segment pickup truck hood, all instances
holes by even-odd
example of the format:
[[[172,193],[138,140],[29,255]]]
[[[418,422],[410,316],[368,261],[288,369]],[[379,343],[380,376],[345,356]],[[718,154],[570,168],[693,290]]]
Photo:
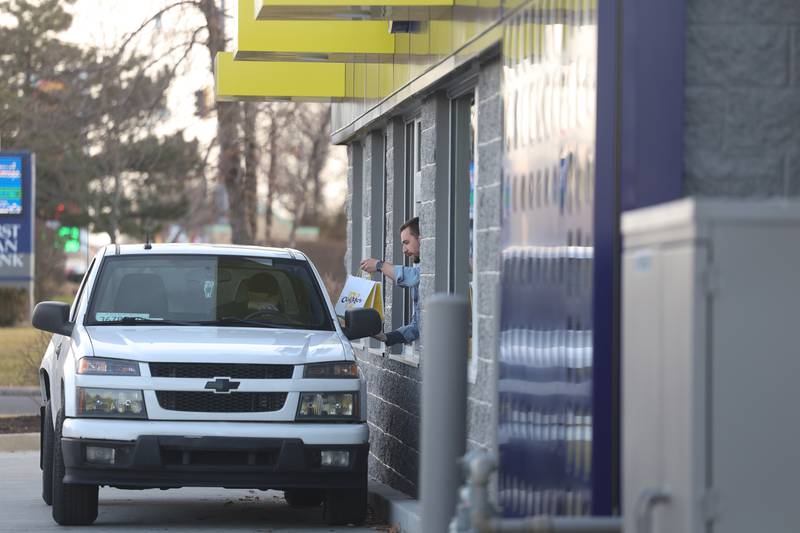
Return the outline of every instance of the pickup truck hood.
[[[257,328],[183,326],[90,326],[85,328],[91,339],[94,356],[158,362],[224,362],[282,364],[298,364],[348,359],[349,350],[345,350],[338,333],[334,331],[276,330]]]

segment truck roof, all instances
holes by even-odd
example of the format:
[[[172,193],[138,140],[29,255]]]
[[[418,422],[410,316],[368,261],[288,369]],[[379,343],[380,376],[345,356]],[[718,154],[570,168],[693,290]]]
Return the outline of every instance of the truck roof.
[[[288,248],[280,248],[223,244],[168,243],[151,243],[149,250],[142,244],[107,245],[104,249],[102,255],[136,255],[159,254],[216,255],[223,255],[297,259],[306,260],[305,255],[301,252]]]

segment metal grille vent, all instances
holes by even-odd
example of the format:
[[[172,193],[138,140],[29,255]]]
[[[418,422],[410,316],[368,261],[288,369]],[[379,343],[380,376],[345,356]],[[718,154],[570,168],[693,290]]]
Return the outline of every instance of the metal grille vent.
[[[195,412],[215,412],[240,413],[273,412],[282,409],[287,397],[287,392],[235,392],[228,394],[218,394],[213,392],[197,391],[156,391],[156,395],[161,408],[172,411]]]
[[[291,379],[294,369],[294,365],[244,364],[202,363],[149,363],[152,377],[187,378],[203,378],[228,377],[234,379]]]

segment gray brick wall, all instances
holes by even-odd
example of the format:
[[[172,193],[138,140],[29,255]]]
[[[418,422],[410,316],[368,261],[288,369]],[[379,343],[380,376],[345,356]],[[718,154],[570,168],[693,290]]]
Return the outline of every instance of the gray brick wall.
[[[402,212],[394,212],[394,191],[395,183],[402,183],[402,176],[395,176],[395,168],[394,161],[396,156],[402,157],[403,128],[402,121],[394,121],[386,127],[386,155],[387,159],[386,170],[386,191],[384,212],[386,229],[386,241],[382,256],[386,261],[393,262],[393,250],[395,238],[396,217],[402,219]],[[384,289],[384,323],[389,327],[393,322],[393,292],[391,284],[385,284]],[[398,210],[402,210],[402,206],[398,206]]]
[[[363,168],[362,224],[362,242],[363,250],[353,251],[359,255],[373,256],[376,254],[371,253],[372,226],[371,219],[372,186],[371,176],[373,163],[380,164],[380,162],[374,162],[372,159],[373,148],[372,144],[373,138],[368,134],[362,139],[364,163]]]
[[[473,274],[477,280],[478,321],[477,381],[468,387],[468,450],[478,447],[490,450],[496,449],[496,417],[494,403],[496,378],[500,244],[500,217],[502,137],[501,63],[499,59],[481,66],[476,93],[478,109],[478,172],[475,194],[477,271]],[[418,367],[393,359],[374,350],[357,349],[362,370],[367,378],[368,411],[371,445],[369,464],[370,477],[416,497],[418,491],[420,398],[424,360]],[[426,302],[443,282],[441,276],[447,273],[442,264],[437,265],[437,235],[448,214],[447,207],[439,204],[446,192],[441,184],[449,171],[449,153],[437,157],[437,135],[440,146],[450,127],[447,112],[449,103],[442,93],[435,93],[422,103],[421,202],[419,206],[422,257],[420,290],[422,321],[425,321]],[[392,118],[386,127],[387,147],[385,218],[388,231],[384,250],[368,250],[371,256],[391,259],[398,226],[404,221],[403,205],[396,205],[396,187],[403,187],[402,160],[404,149],[404,122],[402,118]],[[363,145],[363,193],[359,199],[348,196],[348,257],[362,252],[352,250],[352,212],[350,202],[362,202],[362,236],[369,244],[371,232],[378,228],[369,216],[372,199],[372,189],[369,178],[373,165],[384,163],[373,159],[369,134],[359,140]],[[385,288],[385,323],[388,330],[395,310],[392,286],[390,281]],[[348,177],[352,186],[352,158]]]
[[[800,4],[797,0],[687,0],[684,161],[686,194],[747,197],[762,196],[798,196],[800,190]]]
[[[500,259],[501,245],[501,176],[502,144],[502,62],[498,59],[481,67],[475,98],[478,106],[477,167],[475,198],[475,233],[474,252],[476,260],[477,302],[477,317],[472,318],[478,322],[477,351],[477,380],[468,390],[468,449],[481,448],[490,451],[496,451],[496,371],[498,352]]]
[[[420,253],[421,257],[419,294],[420,300],[420,324],[425,324],[427,313],[427,301],[436,291],[435,285],[436,279],[436,240],[437,214],[436,194],[437,184],[437,164],[435,159],[437,127],[447,127],[447,124],[437,124],[437,106],[441,104],[439,98],[435,96],[424,101],[421,114],[421,201],[418,207],[418,214],[420,221]],[[422,333],[417,345],[421,352],[424,342],[424,336]]]

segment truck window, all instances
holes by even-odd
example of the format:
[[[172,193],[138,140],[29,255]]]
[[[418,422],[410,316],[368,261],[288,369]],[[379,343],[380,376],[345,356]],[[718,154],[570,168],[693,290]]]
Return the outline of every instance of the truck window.
[[[160,323],[174,325],[210,325],[244,327],[272,327],[320,330],[334,330],[333,325],[320,288],[307,262],[289,259],[232,256],[141,254],[107,258],[100,269],[85,325],[107,325],[123,323],[127,325],[151,325]]]

